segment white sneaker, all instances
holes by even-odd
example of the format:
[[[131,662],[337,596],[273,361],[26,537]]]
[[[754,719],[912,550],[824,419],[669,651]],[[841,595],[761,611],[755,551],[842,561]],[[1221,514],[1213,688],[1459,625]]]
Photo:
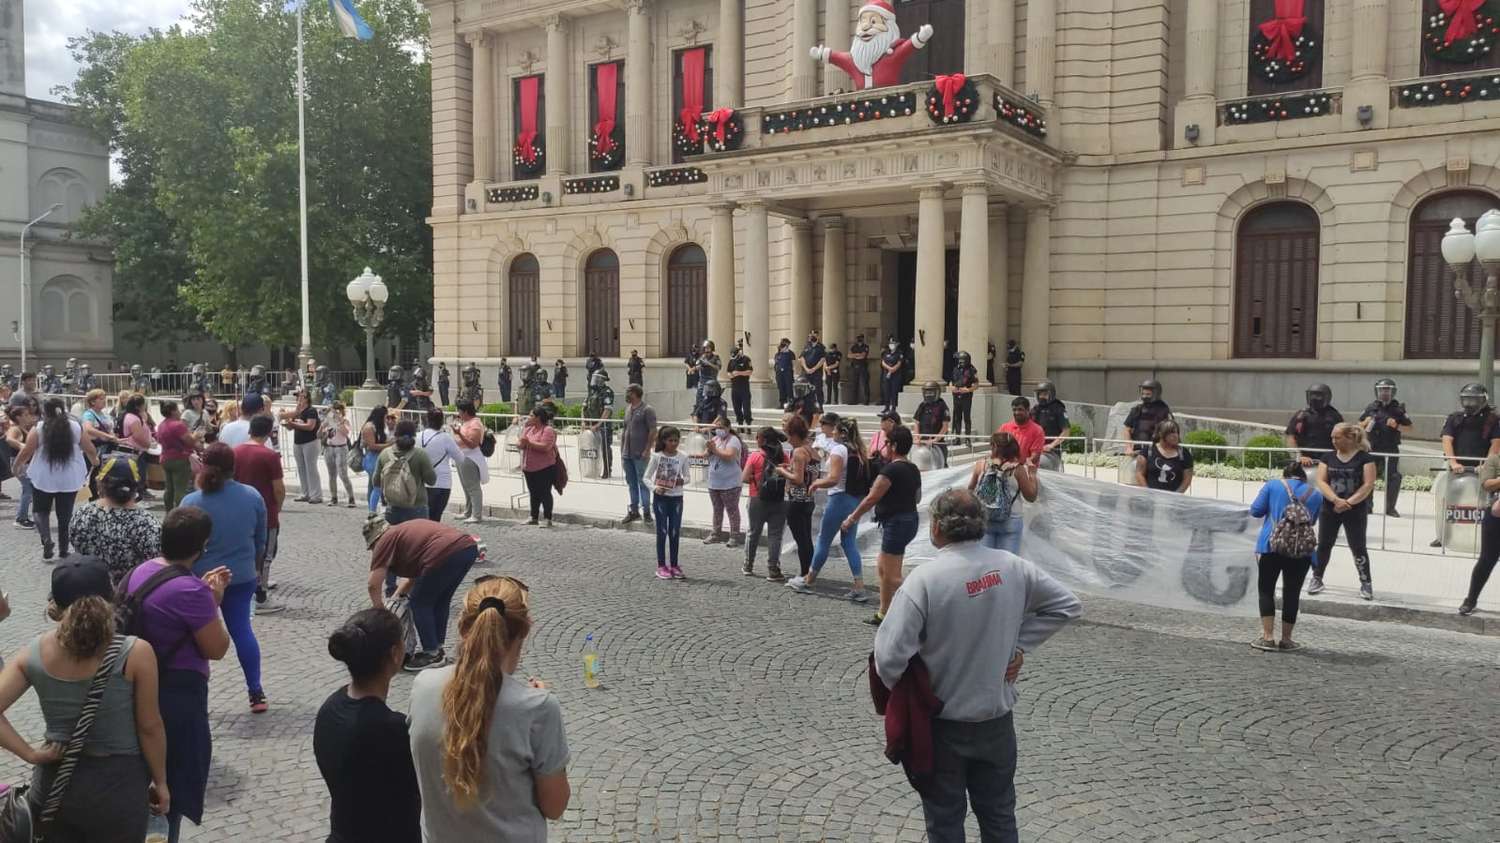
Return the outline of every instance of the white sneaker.
[[[461,523],[470,524],[475,524],[482,523],[480,518],[475,517],[467,517],[469,518],[462,519]]]
[[[810,593],[811,589],[803,576],[796,576],[786,581],[785,586],[794,590],[800,593]]]
[[[285,610],[285,605],[274,600],[268,596],[266,600],[255,604],[255,615],[266,615],[278,613]]]

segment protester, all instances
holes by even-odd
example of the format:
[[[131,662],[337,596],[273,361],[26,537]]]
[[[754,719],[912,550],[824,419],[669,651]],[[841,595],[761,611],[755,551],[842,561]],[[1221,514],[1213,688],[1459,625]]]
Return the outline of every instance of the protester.
[[[1257,539],[1259,608],[1262,634],[1251,646],[1264,651],[1289,651],[1301,648],[1293,639],[1293,630],[1298,614],[1301,587],[1312,565],[1316,544],[1311,542],[1313,526],[1323,512],[1324,497],[1313,484],[1308,483],[1305,471],[1299,461],[1294,460],[1283,471],[1281,479],[1267,480],[1250,507],[1251,516],[1264,519]],[[1307,514],[1305,535],[1300,537],[1308,548],[1305,552],[1295,547],[1297,536],[1288,537],[1284,517],[1295,499]],[[1282,634],[1279,642],[1273,637],[1275,616],[1275,591],[1278,578],[1282,581]]]
[[[328,696],[317,713],[313,735],[313,751],[330,796],[330,842],[336,843],[421,843],[421,801],[405,715],[392,711],[386,704],[392,678],[402,670],[404,654],[403,633],[399,618],[382,607],[359,610],[328,637],[328,654],[346,665],[351,680]]]
[[[95,714],[57,812],[46,830],[47,841],[86,841],[90,843],[140,843],[145,835],[149,811],[161,815],[171,810],[171,795],[166,776],[165,733],[158,705],[158,664],[150,645],[140,645],[138,638],[116,634],[110,577],[102,561],[83,557],[58,564],[53,571],[47,616],[58,623],[15,654],[0,673],[0,734],[8,735],[4,748],[34,768],[31,784],[33,818],[41,819],[41,805],[47,803],[63,752],[86,705],[96,677],[105,676]],[[44,724],[44,744],[37,747],[21,738],[5,714],[30,687],[35,689]]]
[[[1317,594],[1324,589],[1323,578],[1331,558],[1332,550],[1341,526],[1354,559],[1362,599],[1373,600],[1370,562],[1366,541],[1368,515],[1378,473],[1377,461],[1369,454],[1365,431],[1357,424],[1342,422],[1334,427],[1332,435],[1333,454],[1323,454],[1317,468],[1316,485],[1329,507],[1320,518],[1317,561],[1308,594]]]
[[[270,417],[262,415],[251,420],[249,441],[235,448],[234,480],[257,491],[265,505],[266,517],[266,540],[263,548],[256,558],[257,587],[255,591],[256,614],[270,614],[282,611],[285,607],[270,598],[268,592],[275,587],[270,578],[271,566],[279,552],[280,515],[286,495],[282,463],[279,453],[268,444],[268,438],[274,426]]]
[[[212,424],[212,417],[206,410],[206,397],[200,393],[190,393],[183,398],[181,420],[192,434],[201,441],[208,431]],[[160,431],[157,438],[160,439]]]
[[[441,521],[451,496],[454,468],[465,459],[451,435],[444,427],[445,418],[442,409],[434,408],[427,411],[425,421],[426,428],[419,435],[419,441],[435,471],[435,482],[427,487],[428,511],[426,517],[434,521]]]
[[[869,446],[872,459],[878,462],[888,461],[892,458],[889,437],[896,427],[902,426],[902,421],[898,412],[894,410],[883,410],[878,414],[879,426],[872,436]]]
[[[559,704],[540,680],[515,677],[532,623],[527,586],[512,577],[482,577],[464,597],[458,628],[462,641],[458,663],[419,675],[412,685],[409,717],[412,753],[420,789],[424,840],[435,841],[545,841],[548,819],[560,819],[572,795],[566,770],[569,755]]]
[[[212,742],[208,712],[209,661],[219,661],[229,652],[230,636],[218,609],[233,574],[222,565],[200,577],[192,575],[193,566],[201,556],[212,532],[212,521],[204,511],[191,507],[179,507],[167,513],[160,531],[161,557],[144,562],[128,574],[124,590],[125,604],[133,609],[135,631],[155,649],[160,669],[159,704],[166,735],[166,775],[171,795],[169,843],[177,843],[183,817],[201,826],[207,780],[211,764]]]
[[[1152,445],[1136,457],[1136,485],[1158,490],[1180,493],[1186,493],[1192,483],[1194,459],[1190,451],[1181,446],[1181,434],[1177,422],[1170,420],[1159,423],[1154,432]]]
[[[755,441],[758,450],[749,455],[741,472],[742,482],[749,485],[748,528],[745,544],[745,560],[742,571],[745,576],[754,576],[754,560],[763,529],[767,537],[767,582],[783,582],[785,578],[780,569],[780,557],[786,518],[786,481],[776,470],[786,459],[782,448],[783,436],[773,427],[763,427],[757,434]]]
[[[447,525],[421,518],[394,525],[373,516],[364,527],[365,544],[371,551],[371,571],[368,581],[368,591],[373,608],[382,608],[388,573],[404,579],[395,589],[394,595],[408,598],[421,649],[411,655],[404,665],[406,670],[417,671],[441,665],[446,657],[444,647],[447,625],[453,596],[478,558],[478,548],[474,537]]]
[[[323,460],[327,471],[330,494],[329,506],[337,506],[339,502],[339,487],[341,482],[346,493],[346,506],[351,509],[356,505],[348,465],[351,440],[351,432],[345,406],[342,401],[335,400],[323,418],[321,432],[323,443]]]
[[[4,436],[4,446],[6,453],[6,461],[12,472],[19,480],[20,490],[14,524],[17,529],[31,530],[36,528],[36,522],[32,519],[34,494],[32,483],[17,460],[25,445],[29,433],[38,421],[38,414],[34,408],[34,404],[23,397],[17,401],[14,395],[3,411],[9,423]]]
[[[1018,396],[1011,401],[1012,419],[1000,426],[999,431],[1011,434],[1017,440],[1020,450],[1020,459],[1036,465],[1046,446],[1046,434],[1040,425],[1031,418],[1029,398]]]
[[[794,415],[788,417],[783,426],[792,451],[790,460],[777,466],[776,470],[787,483],[787,528],[791,533],[798,552],[800,570],[799,577],[804,579],[809,575],[814,551],[811,522],[815,506],[813,484],[818,474],[819,459],[810,442],[807,422],[801,416]]]
[[[680,565],[679,550],[684,488],[688,474],[687,457],[678,451],[682,434],[676,427],[668,425],[658,429],[654,450],[642,478],[652,484],[654,495],[652,504],[655,511],[657,571],[657,579],[686,579]]]
[[[712,531],[704,540],[704,544],[724,543],[731,548],[739,547],[744,543],[739,506],[744,448],[744,444],[726,417],[721,414],[715,421],[713,433],[706,444],[706,457],[708,461],[707,482],[713,512]],[[722,530],[724,518],[727,513],[730,531],[727,535]]]
[[[1028,502],[1036,501],[1039,490],[1039,479],[1036,466],[1022,457],[1021,445],[1014,435],[1005,431],[997,431],[990,438],[990,452],[987,458],[975,464],[969,480],[968,489],[974,492],[986,516],[986,526],[983,544],[987,547],[1018,553],[1023,531],[1021,508],[1017,505],[1022,497]]]
[[[385,517],[391,525],[414,519],[425,519],[429,518],[427,485],[436,483],[437,475],[425,450],[417,447],[415,423],[407,418],[397,423],[393,432],[393,447],[380,452],[371,483],[380,487],[382,496],[387,505]]]
[[[559,457],[556,445],[556,432],[551,426],[553,412],[549,405],[543,404],[534,408],[528,417],[518,439],[521,456],[521,465],[528,492],[530,504],[530,517],[526,525],[538,525],[539,514],[544,519],[543,526],[552,528],[553,502],[553,488],[557,478],[557,464]]]
[[[656,437],[657,417],[654,408],[643,402],[643,391],[639,384],[632,383],[626,390],[627,405],[621,427],[621,441],[622,463],[630,498],[629,508],[622,523],[630,523],[643,516],[647,523],[653,521],[651,491],[644,478],[644,470],[652,455]]]
[[[931,723],[932,770],[920,792],[929,840],[935,843],[963,842],[967,805],[972,804],[982,837],[987,841],[1017,841],[1015,811],[1016,739],[1012,711],[1018,697],[1014,682],[1024,657],[1081,614],[1080,600],[1036,565],[1013,554],[984,547],[980,541],[987,527],[983,506],[971,491],[953,489],[938,496],[930,507],[930,536],[937,553],[905,579],[875,637],[873,666],[882,685],[901,694],[900,682],[915,683],[924,666],[931,683],[930,692],[943,706]]]
[[[294,408],[281,414],[281,423],[293,432],[293,449],[301,494],[293,500],[315,504],[322,504],[321,480],[317,467],[321,453],[317,433],[320,423],[318,412],[312,405],[311,395],[307,389],[299,388],[296,393],[296,404]]]
[[[250,419],[265,412],[265,401],[261,394],[251,391],[239,402],[239,418],[228,420],[220,427],[218,442],[234,448],[249,441],[250,435],[249,429]]]
[[[452,435],[464,459],[456,463],[460,482],[465,493],[465,502],[462,514],[463,523],[476,524],[482,522],[485,514],[483,500],[483,484],[489,480],[488,462],[481,449],[485,432],[484,423],[478,418],[473,401],[462,399],[456,403],[458,423],[452,427]]]
[[[378,405],[371,410],[361,429],[361,442],[363,450],[362,468],[368,482],[367,497],[368,511],[373,514],[378,510],[381,502],[381,494],[379,486],[374,482],[374,473],[380,452],[389,447],[390,443],[387,434],[387,425],[393,426],[398,416],[383,405]]]
[[[200,577],[220,567],[228,567],[232,576],[221,603],[224,620],[244,675],[251,712],[259,714],[268,710],[268,702],[261,683],[261,653],[251,622],[251,608],[258,586],[256,563],[265,556],[267,541],[267,505],[256,490],[235,480],[236,451],[220,442],[205,449],[197,478],[198,490],[188,495],[181,505],[200,508],[212,519],[212,530],[204,553],[194,565],[194,573]]]
[[[32,489],[36,528],[42,544],[44,560],[52,560],[55,548],[62,559],[70,555],[70,524],[79,489],[85,485],[89,468],[97,463],[97,455],[92,441],[83,436],[81,424],[67,415],[63,400],[54,396],[43,404],[43,421],[28,432],[24,445],[13,464],[13,470],[29,478]],[[53,543],[50,521],[54,509],[57,517],[57,545]]]
[[[157,440],[161,447],[161,462],[165,478],[164,508],[168,510],[174,509],[191,489],[192,479],[191,457],[201,446],[185,421],[180,417],[177,403],[169,400],[159,404],[163,419],[156,431]]]
[[[854,602],[863,603],[869,599],[862,579],[861,558],[855,529],[841,529],[847,517],[855,510],[871,488],[869,458],[855,420],[839,418],[834,412],[823,415],[824,428],[832,428],[826,447],[827,470],[825,475],[811,484],[810,490],[828,489],[828,493],[809,572],[787,581],[787,586],[800,593],[811,593],[834,541],[839,540],[852,574],[851,587],[843,596]]]
[[[101,388],[88,391],[83,402],[85,408],[81,418],[86,436],[92,440],[101,454],[119,443],[115,433],[116,428],[115,419],[105,410],[106,394]]]
[[[145,481],[140,464],[123,453],[105,459],[97,474],[100,497],[75,511],[71,517],[70,534],[73,547],[81,554],[98,558],[106,563],[112,582],[116,584],[143,561],[159,556],[161,525],[153,515],[138,506],[138,494]]]
[[[912,431],[899,425],[892,428],[887,458],[869,492],[850,515],[842,523],[840,528],[848,533],[853,533],[862,515],[874,508],[876,522],[881,526],[881,543],[877,561],[879,588],[879,608],[867,623],[877,626],[881,624],[902,581],[902,567],[906,548],[915,537],[919,527],[918,504],[921,498],[921,473],[908,459],[913,443]]]

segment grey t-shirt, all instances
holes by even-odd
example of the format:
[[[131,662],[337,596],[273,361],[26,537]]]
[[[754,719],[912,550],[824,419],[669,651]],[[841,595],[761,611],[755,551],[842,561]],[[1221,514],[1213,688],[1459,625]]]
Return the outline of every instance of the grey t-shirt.
[[[560,706],[550,692],[529,687],[524,681],[510,676],[503,681],[490,721],[486,767],[479,802],[468,809],[459,809],[443,781],[443,728],[442,693],[457,668],[451,666],[422,672],[412,683],[409,718],[412,750],[422,802],[422,829],[424,841],[500,840],[521,843],[547,840],[547,823],[535,803],[534,776],[556,774],[564,769],[569,759]]]
[[[637,459],[650,447],[655,444],[649,440],[651,429],[657,426],[657,417],[653,407],[642,402],[634,407],[626,406],[621,436],[621,448],[625,457]]]

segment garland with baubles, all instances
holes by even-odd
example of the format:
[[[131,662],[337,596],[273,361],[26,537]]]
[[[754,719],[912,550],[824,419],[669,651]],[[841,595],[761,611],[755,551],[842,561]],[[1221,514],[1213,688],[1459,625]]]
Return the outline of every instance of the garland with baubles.
[[[1310,24],[1305,16],[1303,0],[1276,0],[1274,17],[1259,24],[1252,36],[1250,50],[1250,71],[1254,77],[1272,84],[1284,84],[1302,78],[1317,64],[1321,57],[1319,46],[1321,39],[1317,29]]]
[[[1282,121],[1322,116],[1333,113],[1333,101],[1331,95],[1321,92],[1313,92],[1307,94],[1289,95],[1281,97],[1233,102],[1226,105],[1224,123],[1235,125]]]
[[[518,141],[513,149],[513,163],[515,179],[522,180],[537,177],[545,171],[545,139],[543,133],[537,133],[529,144],[523,145]]]
[[[1010,123],[1039,138],[1045,138],[1047,133],[1046,122],[1040,115],[1023,105],[1012,101],[997,93],[994,97],[994,107],[999,118],[1003,121]]]
[[[1437,0],[1436,8],[1425,17],[1423,27],[1423,47],[1428,57],[1450,63],[1474,63],[1485,59],[1491,52],[1500,33],[1500,24],[1496,24],[1497,10],[1494,0]]]
[[[837,102],[787,111],[763,114],[761,130],[763,134],[776,134],[911,115],[917,106],[915,93],[903,92],[894,94],[867,95],[844,102]]]
[[[932,122],[940,124],[967,123],[972,119],[978,107],[980,100],[977,86],[961,72],[949,75],[940,75],[935,78],[934,85],[929,88],[926,95],[926,110]]]
[[[596,131],[590,131],[589,142],[589,153],[591,160],[597,164],[599,168],[607,170],[619,168],[623,164],[625,151],[623,127],[617,126],[605,136]]]
[[[707,151],[718,152],[731,151],[740,148],[744,130],[743,123],[737,111],[728,107],[703,114],[699,119],[697,130],[701,141]]]

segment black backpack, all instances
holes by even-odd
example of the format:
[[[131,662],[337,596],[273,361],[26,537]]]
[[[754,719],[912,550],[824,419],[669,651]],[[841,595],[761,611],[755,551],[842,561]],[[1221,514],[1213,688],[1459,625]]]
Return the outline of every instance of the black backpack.
[[[870,491],[872,484],[867,463],[861,460],[851,451],[845,465],[845,493],[862,500]]]
[[[160,587],[173,579],[184,576],[192,576],[192,572],[170,563],[146,579],[134,592],[128,591],[130,574],[122,578],[115,592],[115,609],[116,629],[122,634],[128,634],[144,640],[144,604],[151,594]],[[190,632],[164,653],[158,653],[158,670],[165,673],[176,652],[194,636]]]
[[[758,484],[758,499],[764,502],[780,502],[785,500],[786,488],[787,481],[776,469],[784,459],[780,453],[776,454],[774,463],[770,452],[763,451],[763,466]]]

